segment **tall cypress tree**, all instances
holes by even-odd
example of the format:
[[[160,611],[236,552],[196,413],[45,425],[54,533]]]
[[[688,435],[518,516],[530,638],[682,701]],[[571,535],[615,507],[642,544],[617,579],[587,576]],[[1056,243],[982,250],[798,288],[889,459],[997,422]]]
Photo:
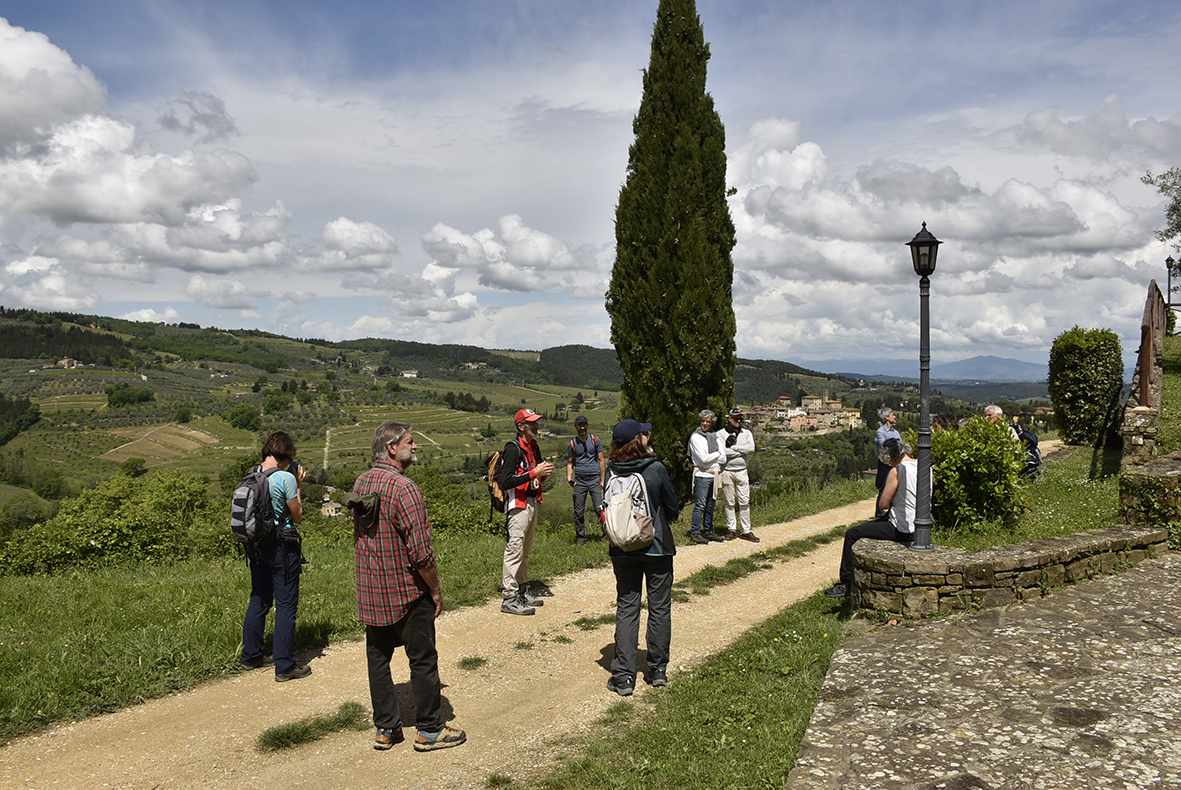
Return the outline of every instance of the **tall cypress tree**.
[[[654,440],[680,494],[688,492],[690,463],[683,452],[701,409],[710,407],[721,416],[732,401],[736,326],[731,297],[735,232],[726,201],[725,129],[705,88],[709,52],[694,0],[661,0],[654,29],[649,66],[643,76],[643,98],[633,125],[635,140],[630,148],[626,182],[621,189],[616,215],[616,258],[605,305],[612,320],[612,338],[624,375],[620,414],[653,423]]]

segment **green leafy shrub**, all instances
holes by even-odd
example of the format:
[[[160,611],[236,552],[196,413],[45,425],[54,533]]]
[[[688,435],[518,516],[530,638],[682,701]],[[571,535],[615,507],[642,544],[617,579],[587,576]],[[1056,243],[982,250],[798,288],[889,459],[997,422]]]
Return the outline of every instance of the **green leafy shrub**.
[[[289,397],[278,393],[271,393],[266,399],[263,406],[263,411],[269,414],[285,412],[289,410],[291,405]]]
[[[153,390],[148,388],[138,388],[126,383],[111,384],[105,389],[105,393],[108,397],[108,407],[113,408],[135,405],[155,400],[155,394]]]
[[[1123,385],[1123,366],[1121,345],[1115,333],[1106,329],[1083,330],[1076,326],[1056,337],[1050,352],[1048,387],[1061,437],[1068,444],[1097,446],[1118,413],[1119,396]]]
[[[20,540],[9,541],[0,552],[0,574],[56,573],[71,567],[97,568],[112,565],[128,565],[147,560],[166,562],[196,556],[231,556],[236,548],[228,526],[228,502],[214,502],[207,497],[208,481],[201,477],[186,476],[178,472],[164,472],[137,478],[119,475],[75,498],[64,501],[55,517],[22,530]]]
[[[261,416],[256,408],[248,404],[238,404],[232,408],[225,414],[225,418],[230,425],[241,430],[258,431],[261,427]]]
[[[1024,451],[1005,424],[992,422],[982,415],[970,419],[959,430],[938,430],[932,433],[932,466],[934,478],[932,498],[932,519],[936,527],[953,528],[972,524],[999,520],[1011,524],[1028,508],[1023,481],[1019,475],[1024,466]],[[917,437],[908,431],[907,442],[917,446]]]
[[[422,490],[433,532],[484,533],[503,536],[503,517],[489,520],[489,506],[486,500],[475,501],[465,486],[450,483],[445,473],[436,466],[416,465],[411,468],[409,475]]]

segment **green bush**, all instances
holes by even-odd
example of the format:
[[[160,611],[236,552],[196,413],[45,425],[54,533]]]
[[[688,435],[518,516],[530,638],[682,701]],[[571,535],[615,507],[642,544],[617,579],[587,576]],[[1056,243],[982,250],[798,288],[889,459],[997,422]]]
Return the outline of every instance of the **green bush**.
[[[1028,508],[1020,473],[1024,466],[1024,451],[1004,423],[994,423],[982,415],[970,419],[958,430],[938,430],[932,433],[932,467],[934,478],[932,497],[932,519],[936,527],[950,528],[998,520],[1011,524]],[[907,441],[914,445],[918,443],[913,433],[908,432]]]
[[[258,431],[261,427],[261,416],[256,408],[248,404],[238,404],[231,409],[225,414],[225,418],[230,425],[241,430],[254,431]]]
[[[504,517],[500,516],[490,522],[488,500],[474,500],[466,486],[450,483],[442,470],[436,466],[424,465],[412,466],[409,475],[422,490],[433,532],[485,533],[495,535],[503,535]]]
[[[175,472],[164,472],[137,478],[119,475],[75,498],[63,502],[57,514],[48,521],[23,529],[19,540],[9,541],[0,551],[0,574],[57,573],[72,567],[93,568],[132,564],[148,560],[167,562],[197,556],[231,556],[236,548],[228,526],[228,501],[214,502],[207,497],[208,480]]]
[[[137,388],[125,383],[111,384],[105,389],[105,393],[108,397],[108,407],[113,408],[135,405],[155,400],[155,392],[148,388]]]
[[[1048,387],[1061,437],[1068,444],[1097,446],[1117,415],[1124,370],[1121,345],[1115,333],[1106,329],[1083,330],[1076,326],[1056,337],[1050,352]]]

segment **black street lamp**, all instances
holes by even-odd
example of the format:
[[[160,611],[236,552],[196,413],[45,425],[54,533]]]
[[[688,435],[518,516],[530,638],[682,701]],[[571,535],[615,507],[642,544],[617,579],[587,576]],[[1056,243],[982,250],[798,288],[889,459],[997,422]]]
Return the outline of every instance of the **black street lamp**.
[[[908,244],[911,249],[914,271],[920,278],[921,327],[920,346],[920,417],[918,433],[918,447],[916,493],[916,510],[914,540],[911,549],[915,551],[928,552],[934,551],[931,542],[931,468],[930,395],[929,279],[935,270],[938,247],[941,243],[926,228],[924,221],[921,230]]]
[[[1172,277],[1176,263],[1170,255],[1166,260],[1168,279],[1168,289],[1166,299],[1166,307],[1171,310],[1172,306],[1171,302],[1173,290],[1172,283]]]

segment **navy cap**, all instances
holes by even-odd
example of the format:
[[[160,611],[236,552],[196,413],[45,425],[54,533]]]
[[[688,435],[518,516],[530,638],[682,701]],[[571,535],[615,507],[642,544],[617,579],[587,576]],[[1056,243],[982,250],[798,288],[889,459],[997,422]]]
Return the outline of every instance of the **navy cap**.
[[[651,431],[652,425],[648,423],[641,423],[633,419],[625,419],[614,426],[612,437],[614,442],[621,445],[629,443],[633,440],[641,433]]]

